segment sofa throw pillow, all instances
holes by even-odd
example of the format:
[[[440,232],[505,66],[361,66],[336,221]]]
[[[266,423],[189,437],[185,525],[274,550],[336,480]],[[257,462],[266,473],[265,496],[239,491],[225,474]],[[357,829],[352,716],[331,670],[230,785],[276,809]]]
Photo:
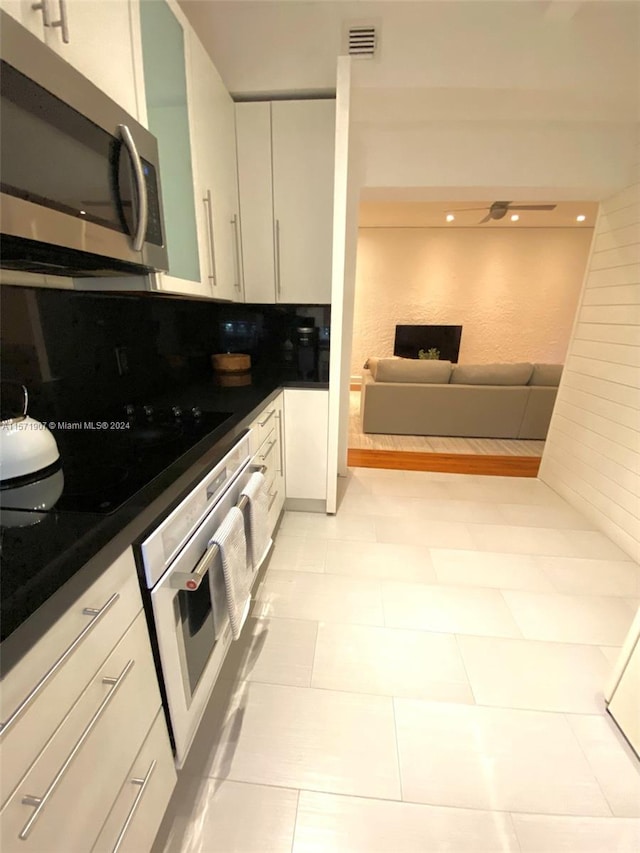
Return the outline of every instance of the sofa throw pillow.
[[[532,375],[529,381],[529,385],[558,387],[562,376],[563,365],[559,364],[539,364],[535,363],[533,367]]]
[[[384,357],[373,357],[369,357],[366,361],[364,369],[368,369],[375,380],[377,377],[377,371],[378,363],[382,361],[402,361],[406,359],[401,359],[396,356]]]
[[[452,366],[450,361],[411,359],[382,359],[378,361],[375,379],[380,382],[416,383],[427,384],[448,384]]]
[[[526,385],[529,381],[533,371],[533,365],[529,363],[507,363],[501,364],[455,365],[450,380],[451,384],[486,385],[499,385],[503,386]]]

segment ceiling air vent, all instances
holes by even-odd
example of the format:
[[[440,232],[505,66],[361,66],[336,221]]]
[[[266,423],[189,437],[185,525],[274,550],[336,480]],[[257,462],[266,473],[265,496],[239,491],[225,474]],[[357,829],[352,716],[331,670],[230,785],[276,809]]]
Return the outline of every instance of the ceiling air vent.
[[[374,26],[370,25],[349,26],[348,35],[348,51],[349,55],[363,58],[370,58],[374,56],[376,48],[376,30]]]

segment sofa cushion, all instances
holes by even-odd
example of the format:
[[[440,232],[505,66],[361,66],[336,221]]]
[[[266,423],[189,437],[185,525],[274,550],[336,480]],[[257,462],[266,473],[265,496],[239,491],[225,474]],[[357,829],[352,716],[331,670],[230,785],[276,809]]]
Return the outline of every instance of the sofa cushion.
[[[451,373],[450,384],[485,385],[501,385],[505,386],[526,385],[532,375],[533,365],[529,363],[508,363],[500,364],[456,365]]]
[[[411,359],[378,359],[374,376],[377,382],[417,383],[428,384],[448,384],[452,366],[450,361]]]
[[[559,364],[539,364],[535,363],[533,367],[532,375],[529,381],[529,385],[536,386],[543,386],[558,387],[562,373],[563,365]]]

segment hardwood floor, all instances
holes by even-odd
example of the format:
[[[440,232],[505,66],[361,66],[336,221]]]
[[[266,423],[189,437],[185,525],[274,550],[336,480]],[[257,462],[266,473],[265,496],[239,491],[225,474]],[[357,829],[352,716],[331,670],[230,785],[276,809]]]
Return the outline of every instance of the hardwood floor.
[[[497,476],[536,477],[541,460],[539,457],[483,454],[478,455],[458,453],[452,454],[421,452],[377,450],[349,448],[347,458],[349,467],[379,468]]]
[[[534,441],[501,439],[464,438],[441,436],[414,436],[367,434],[362,433],[359,410],[360,402],[360,390],[352,390],[350,396],[350,407],[348,465],[354,467],[385,468],[453,473],[482,474],[497,476],[537,477],[545,441]]]

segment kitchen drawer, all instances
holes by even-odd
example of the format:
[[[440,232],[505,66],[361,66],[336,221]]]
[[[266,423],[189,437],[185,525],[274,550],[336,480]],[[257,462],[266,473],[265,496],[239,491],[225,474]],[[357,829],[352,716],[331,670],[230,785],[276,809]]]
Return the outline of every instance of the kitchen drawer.
[[[281,512],[285,499],[284,479],[281,477],[276,477],[270,488],[270,495],[269,518],[270,532],[273,533]]]
[[[250,464],[256,468],[265,467],[263,474],[268,484],[271,482],[277,471],[279,458],[278,447],[277,434],[275,430],[271,430],[256,453],[253,456]]]
[[[276,424],[275,417],[277,410],[276,400],[269,404],[250,425],[250,451],[252,456],[256,454],[271,430],[273,429]]]
[[[145,616],[142,611],[96,674],[14,792],[0,814],[0,846],[4,853],[37,851],[41,853],[82,853],[91,849],[118,794],[124,779],[160,708],[160,695],[148,636]],[[23,800],[36,797],[31,804]]]
[[[41,751],[114,646],[142,608],[140,593],[132,552],[128,548],[75,603],[0,682],[0,712],[4,725],[0,737],[0,804],[4,804],[21,778]],[[21,714],[15,712],[31,696]]]
[[[160,710],[142,747],[129,771],[95,845],[92,853],[141,853],[150,849],[176,783],[176,773],[165,720],[164,712]]]

